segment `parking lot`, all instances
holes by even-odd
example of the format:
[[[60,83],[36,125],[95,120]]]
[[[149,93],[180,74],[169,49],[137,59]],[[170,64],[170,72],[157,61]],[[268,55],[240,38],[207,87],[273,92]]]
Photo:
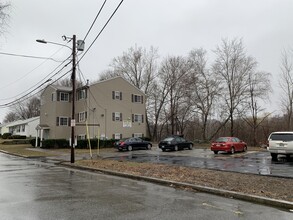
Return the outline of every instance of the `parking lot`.
[[[220,153],[216,155],[208,148],[198,148],[196,147],[192,150],[175,151],[163,152],[155,146],[150,150],[143,150],[119,152],[115,150],[102,155],[105,158],[120,160],[139,162],[161,163],[166,164],[177,165],[200,168],[213,169],[245,173],[249,173],[263,175],[279,176],[280,177],[293,178],[293,158],[287,161],[286,157],[279,157],[278,161],[272,161],[269,152],[264,150],[258,151],[249,151],[242,153],[229,154],[227,153]]]

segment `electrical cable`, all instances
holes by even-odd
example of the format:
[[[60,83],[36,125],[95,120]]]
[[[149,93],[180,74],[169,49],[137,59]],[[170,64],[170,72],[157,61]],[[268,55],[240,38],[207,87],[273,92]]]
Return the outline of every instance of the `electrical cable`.
[[[61,62],[63,61],[59,61],[54,59],[50,57],[45,57],[33,56],[29,55],[17,54],[12,53],[0,52],[0,54],[5,55],[20,57],[29,58],[40,59],[51,60],[57,62]]]
[[[3,101],[6,100],[12,99],[17,97],[23,94],[23,93],[27,93],[27,92],[31,93],[31,92],[35,91],[35,89],[29,92],[29,90],[33,89],[36,86],[43,81],[48,77],[48,80],[47,78],[46,82],[51,78],[55,76],[59,73],[66,67],[67,67],[68,64],[72,62],[71,61],[65,65],[58,71],[53,75],[51,77],[50,75],[57,69],[66,61],[69,59],[67,57],[67,59],[63,61],[63,63],[59,65],[44,78],[34,85],[32,86],[28,89],[15,96],[8,98],[4,99],[0,99],[1,100]],[[39,88],[38,86],[37,88]],[[0,106],[2,106],[1,104]]]
[[[7,87],[12,85],[24,78],[28,76],[31,73],[37,69],[49,60],[47,59],[30,71],[23,76],[18,79],[17,79],[13,82],[4,86],[0,88],[1,89],[7,88]],[[56,54],[62,49],[64,48],[61,48],[59,49],[54,53],[50,56],[50,58]],[[58,67],[62,65],[65,62],[63,61]],[[0,99],[1,100],[8,100],[6,99]],[[67,60],[69,57],[66,59]]]
[[[13,102],[8,103],[0,105],[0,108],[4,108],[11,107],[17,104],[22,101],[24,101],[36,95],[37,94],[42,92],[45,88],[44,88],[40,90],[35,93],[30,93],[26,94],[18,99],[13,101]],[[51,83],[49,84],[51,85],[55,83],[55,82],[59,80],[72,71],[73,70],[70,70],[68,71],[57,79]],[[35,91],[36,90],[46,83],[45,81],[43,84],[39,85],[40,86],[33,91]]]
[[[105,0],[100,9],[94,20],[89,29],[86,35],[87,36],[85,36],[83,41],[85,41],[87,37],[95,23],[101,12],[104,6],[107,1],[108,0]]]
[[[87,50],[83,53],[83,55],[78,62],[79,63],[87,53],[93,45],[104,30],[108,24],[119,8],[123,2],[125,0],[121,0],[119,4],[109,18],[103,27],[94,40],[90,45]]]

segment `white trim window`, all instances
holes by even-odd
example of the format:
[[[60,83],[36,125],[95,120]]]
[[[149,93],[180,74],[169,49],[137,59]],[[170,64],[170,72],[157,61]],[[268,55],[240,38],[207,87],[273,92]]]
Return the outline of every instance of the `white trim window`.
[[[85,140],[86,138],[86,134],[79,134],[78,136],[78,140]]]
[[[87,118],[87,112],[86,111],[78,113],[78,122],[85,122]]]
[[[134,132],[133,137],[138,138],[142,138],[143,136],[143,134],[141,133],[135,133]]]
[[[119,133],[115,133],[114,135],[114,139],[117,140],[121,139],[122,137],[123,136]]]
[[[144,122],[144,118],[142,114],[132,114],[132,122],[144,123],[142,122]]]
[[[113,112],[112,115],[112,120],[115,121],[122,121],[122,113],[118,112]]]
[[[142,95],[132,94],[132,102],[135,103],[143,103],[143,96]]]
[[[86,99],[87,97],[87,93],[86,89],[82,89],[78,91],[77,94],[77,100]]]
[[[69,93],[61,92],[59,94],[59,100],[65,102],[69,102]]]
[[[60,116],[62,117],[57,117],[56,123],[57,121],[57,126],[69,126],[69,118],[68,117],[64,117]]]
[[[56,96],[57,96],[56,92],[53,92],[51,95],[51,101],[54,102],[57,100]]]
[[[120,91],[112,91],[112,99],[117,100],[122,100],[122,92]]]

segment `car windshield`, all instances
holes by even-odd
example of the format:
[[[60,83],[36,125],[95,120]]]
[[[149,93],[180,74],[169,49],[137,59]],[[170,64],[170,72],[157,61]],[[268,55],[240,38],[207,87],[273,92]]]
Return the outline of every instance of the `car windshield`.
[[[293,134],[289,133],[274,133],[276,134],[272,134],[270,137],[271,140],[288,141],[293,141]]]
[[[217,141],[214,142],[228,142],[229,140],[229,138],[225,137],[221,137],[215,140]]]
[[[170,141],[174,140],[174,137],[168,137],[163,140],[164,141]]]

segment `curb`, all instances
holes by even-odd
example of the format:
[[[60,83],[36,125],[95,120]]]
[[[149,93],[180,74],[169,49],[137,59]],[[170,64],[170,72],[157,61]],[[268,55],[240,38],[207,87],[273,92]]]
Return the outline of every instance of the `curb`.
[[[33,158],[31,157],[30,157],[18,154],[9,152],[8,151],[0,150],[1,153],[5,153],[5,154],[19,157],[26,158]]]
[[[293,210],[293,202],[289,202],[284,200],[280,200],[264,197],[252,195],[236,192],[225,190],[208,187],[197,185],[179,182],[159,179],[157,178],[140,176],[136,175],[118,172],[109,170],[92,168],[71,164],[67,162],[63,162],[59,164],[66,167],[77,169],[89,171],[98,172],[105,174],[128,178],[136,180],[140,180],[148,182],[155,183],[171,187],[176,187],[187,188],[195,190],[201,192],[213,194],[230,198],[237,199],[250,202],[257,203],[269,206],[277,207],[285,209]]]

